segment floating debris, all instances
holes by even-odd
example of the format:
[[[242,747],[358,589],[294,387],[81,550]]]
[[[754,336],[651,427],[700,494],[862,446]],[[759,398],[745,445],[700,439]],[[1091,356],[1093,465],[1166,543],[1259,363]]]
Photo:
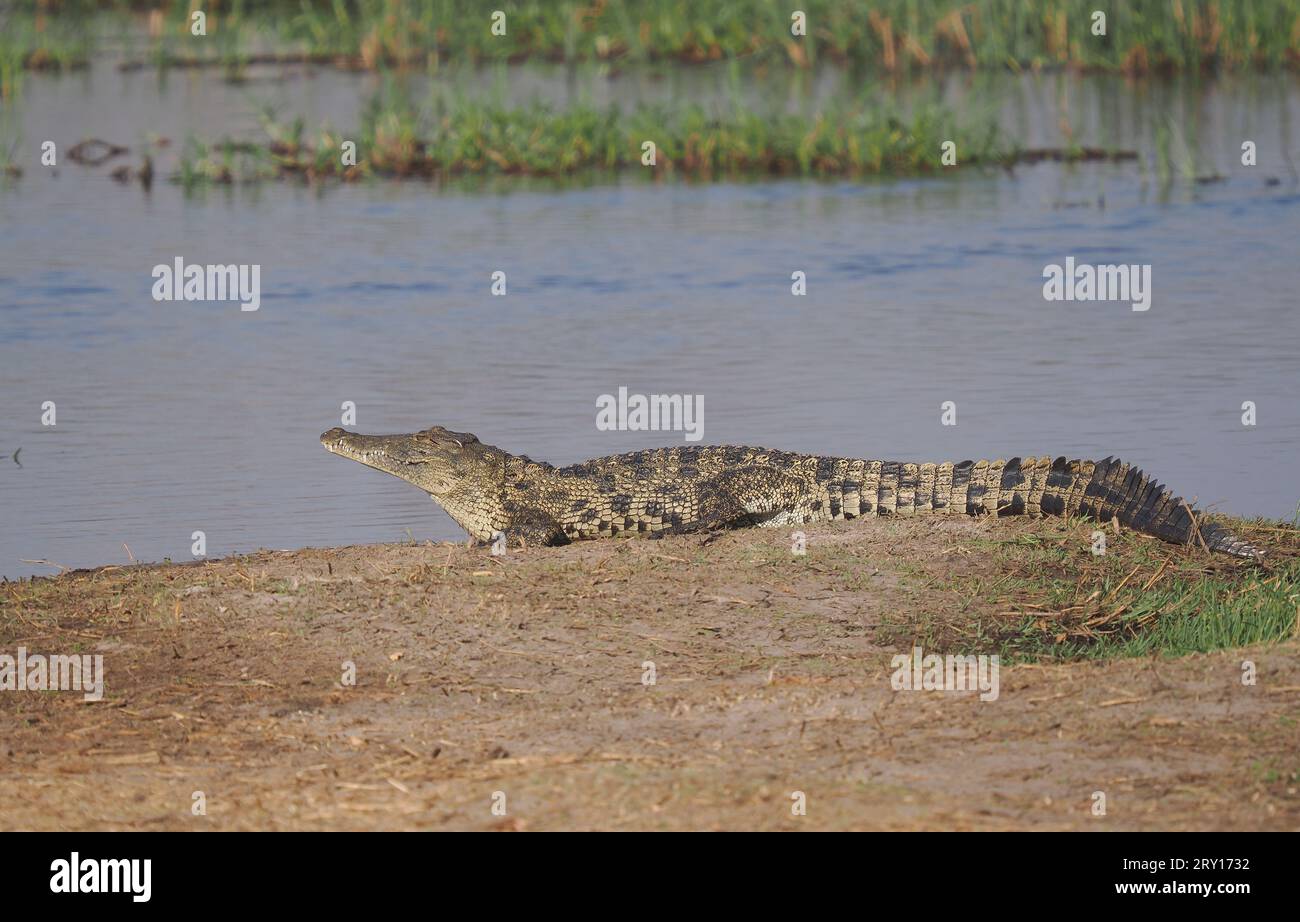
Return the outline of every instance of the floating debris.
[[[112,171],[111,178],[120,183],[127,183],[137,179],[147,189],[151,187],[154,175],[154,171],[151,158],[145,155],[142,166],[137,170],[127,165],[120,166]]]
[[[87,166],[98,166],[115,157],[129,152],[129,148],[101,140],[97,138],[91,138],[82,141],[72,147],[67,153],[67,157],[74,162]]]

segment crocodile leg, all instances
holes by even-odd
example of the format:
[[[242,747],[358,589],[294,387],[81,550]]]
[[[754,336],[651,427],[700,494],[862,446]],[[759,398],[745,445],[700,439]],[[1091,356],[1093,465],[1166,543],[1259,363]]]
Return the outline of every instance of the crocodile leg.
[[[713,530],[751,525],[774,527],[822,520],[829,517],[829,499],[824,489],[819,489],[807,479],[769,467],[749,466],[726,471],[701,481],[698,489],[700,513],[693,525],[695,529]]]
[[[507,545],[538,546],[561,545],[571,543],[564,530],[554,517],[535,507],[530,507],[508,502],[502,505],[506,520],[506,526],[500,530],[505,533]]]

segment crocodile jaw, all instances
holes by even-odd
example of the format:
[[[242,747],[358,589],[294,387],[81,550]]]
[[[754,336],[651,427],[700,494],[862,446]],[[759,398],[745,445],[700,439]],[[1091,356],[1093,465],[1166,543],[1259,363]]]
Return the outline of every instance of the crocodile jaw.
[[[450,493],[455,487],[451,474],[454,462],[433,441],[417,439],[411,435],[366,435],[350,432],[337,427],[321,434],[321,443],[331,453],[342,456],[413,483],[436,497]]]
[[[405,480],[428,493],[462,528],[480,540],[489,540],[499,527],[502,466],[500,450],[481,444],[474,435],[434,427],[419,432],[395,435],[363,435],[336,427],[321,434],[320,441],[328,451]]]

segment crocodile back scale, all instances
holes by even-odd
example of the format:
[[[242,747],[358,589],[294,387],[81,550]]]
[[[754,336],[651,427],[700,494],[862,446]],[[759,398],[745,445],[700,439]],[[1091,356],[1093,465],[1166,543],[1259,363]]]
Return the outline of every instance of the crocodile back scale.
[[[429,493],[461,527],[478,540],[488,540],[503,532],[512,543],[549,545],[616,535],[649,536],[754,525],[776,527],[875,515],[904,516],[947,514],[1014,516],[1087,516],[1103,523],[1116,518],[1122,525],[1174,544],[1194,545],[1244,558],[1261,558],[1264,553],[1214,523],[1200,523],[1194,509],[1137,468],[1112,458],[1096,461],[1044,457],[935,463],[922,463],[825,457],[740,446],[681,446],[610,456],[560,468],[481,443],[474,435],[435,427],[411,434],[363,435],[334,427],[320,438],[327,450],[409,481]]]

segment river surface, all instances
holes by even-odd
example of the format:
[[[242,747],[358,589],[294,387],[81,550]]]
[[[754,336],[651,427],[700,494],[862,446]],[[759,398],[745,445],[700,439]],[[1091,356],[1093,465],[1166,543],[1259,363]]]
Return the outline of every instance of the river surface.
[[[205,532],[209,557],[255,549],[463,537],[461,531],[415,487],[324,452],[317,440],[354,401],[361,432],[400,432],[440,424],[552,463],[683,441],[682,433],[599,431],[596,399],[617,392],[703,395],[704,443],[744,443],[836,455],[926,460],[1041,454],[1126,458],[1199,503],[1233,514],[1292,518],[1300,498],[1300,314],[1300,195],[1289,160],[1300,160],[1300,97],[1294,77],[1169,84],[1080,77],[949,82],[945,97],[996,106],[1012,135],[1029,145],[1079,141],[1139,149],[1139,163],[1023,166],[1011,173],[960,171],[920,180],[651,183],[632,173],[561,185],[513,180],[468,187],[392,181],[313,190],[286,183],[187,194],[164,180],[147,192],[108,180],[108,167],[38,166],[39,142],[52,138],[62,151],[88,135],[136,146],[151,132],[174,138],[255,132],[258,104],[350,125],[372,78],[328,72],[233,85],[199,72],[121,74],[102,66],[73,76],[30,75],[0,118],[26,174],[0,186],[0,575],[11,577],[134,560],[189,559],[193,532]],[[151,269],[175,261],[260,264],[261,309],[247,313],[231,302],[153,301]],[[1043,268],[1072,256],[1079,263],[1150,264],[1152,306],[1043,299]],[[732,92],[726,72],[702,70],[687,79],[601,74],[583,79],[582,99],[708,100]],[[513,84],[500,70],[479,79],[512,102],[541,97],[563,106],[576,96],[571,73],[542,69]],[[824,80],[812,77],[793,101],[823,99]],[[1175,163],[1163,177],[1154,151],[1161,133]],[[1242,140],[1257,142],[1259,166],[1239,164]],[[790,294],[794,271],[807,273],[807,296]],[[491,275],[506,272],[507,295],[491,295]],[[945,400],[956,404],[956,426],[940,424]],[[45,402],[55,403],[56,425],[41,424]],[[1255,404],[1256,425],[1242,425],[1245,401]]]

